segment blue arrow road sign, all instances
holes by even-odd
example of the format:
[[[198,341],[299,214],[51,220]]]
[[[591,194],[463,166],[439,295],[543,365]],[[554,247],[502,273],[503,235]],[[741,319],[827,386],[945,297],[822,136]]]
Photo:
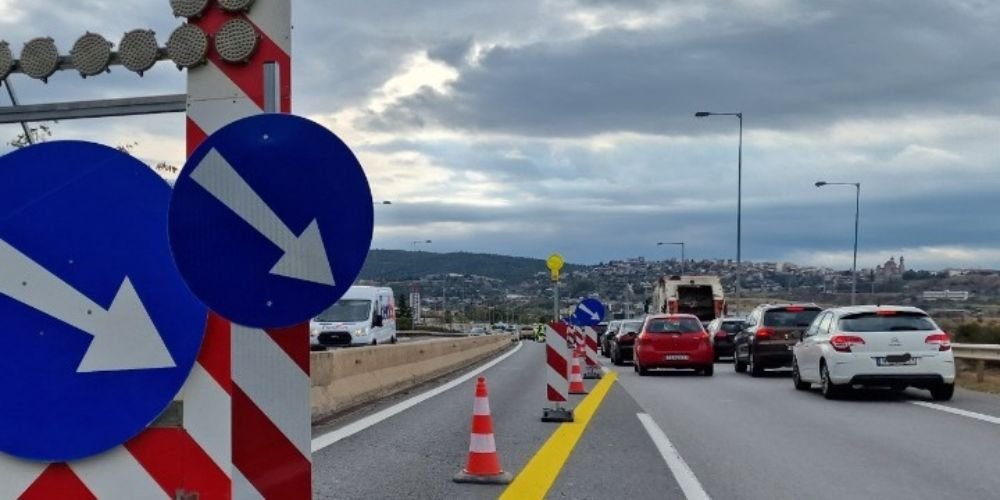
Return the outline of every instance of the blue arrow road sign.
[[[329,130],[306,119],[288,114],[262,114],[235,121],[208,137],[190,157],[175,184],[169,219],[170,242],[176,265],[193,291],[208,307],[233,322],[252,327],[285,327],[308,321],[337,301],[355,281],[367,256],[373,232],[373,207],[370,189],[362,167],[347,146]]]
[[[605,312],[605,307],[598,299],[588,298],[580,302],[574,312],[573,316],[579,326],[593,326],[598,324],[604,318]]]
[[[167,213],[171,188],[145,164],[113,148],[85,142],[61,141],[34,145],[0,157],[0,452],[31,460],[64,461],[87,457],[110,449],[137,435],[164,410],[181,388],[193,366],[203,338],[207,311],[185,285],[172,262],[167,239]]]

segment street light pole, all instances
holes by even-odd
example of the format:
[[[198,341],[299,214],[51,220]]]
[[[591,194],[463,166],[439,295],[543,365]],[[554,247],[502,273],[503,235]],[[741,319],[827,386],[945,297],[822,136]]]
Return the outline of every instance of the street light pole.
[[[852,271],[852,281],[851,304],[856,305],[857,281],[857,260],[859,232],[860,198],[860,192],[861,182],[831,182],[819,181],[814,184],[818,188],[829,185],[835,185],[854,186],[856,189],[856,208],[854,228],[854,241]]]
[[[658,242],[656,246],[671,245],[679,245],[681,249],[680,271],[680,275],[684,277],[685,271],[685,242]]]
[[[743,121],[743,112],[737,112],[721,113],[700,111],[694,114],[698,118],[713,116],[734,116],[738,118],[739,126],[738,159],[738,185],[737,208],[737,248],[736,291],[736,297],[737,309],[741,304],[741,283],[742,277],[741,254],[741,209],[742,187],[742,143]]]
[[[428,244],[432,243],[432,240],[427,239],[429,240],[417,240],[411,241],[411,247],[412,251],[415,251],[418,244]]]

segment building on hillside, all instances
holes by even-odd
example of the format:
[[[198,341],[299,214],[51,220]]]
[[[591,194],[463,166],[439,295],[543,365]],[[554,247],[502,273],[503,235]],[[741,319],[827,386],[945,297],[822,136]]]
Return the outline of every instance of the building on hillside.
[[[970,291],[933,290],[929,290],[922,293],[922,298],[929,301],[938,300],[967,301],[970,297]]]
[[[875,274],[877,280],[885,281],[901,279],[903,274],[905,271],[905,260],[903,256],[900,255],[898,265],[895,258],[894,255],[882,265],[876,267]]]

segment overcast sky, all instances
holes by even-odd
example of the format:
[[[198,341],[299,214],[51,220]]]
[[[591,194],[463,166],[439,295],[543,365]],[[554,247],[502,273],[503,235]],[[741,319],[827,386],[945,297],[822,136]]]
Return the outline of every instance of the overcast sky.
[[[635,256],[660,259],[677,255],[676,248],[654,246],[657,241],[686,241],[689,258],[735,258],[738,123],[734,117],[693,118],[696,111],[744,112],[743,258],[850,267],[855,193],[851,187],[814,188],[815,180],[862,182],[860,266],[868,267],[902,253],[912,268],[1000,267],[1000,53],[997,49],[1000,2],[989,0],[824,1],[770,0],[365,0],[315,0],[294,2],[294,111],[326,124],[352,147],[366,169],[376,199],[394,203],[376,208],[375,248],[410,248],[410,241],[432,239],[422,250],[486,252],[541,257],[558,250],[571,262],[588,263]],[[163,42],[176,25],[166,0],[51,0],[44,2],[0,0],[0,36],[16,50],[34,36],[51,35],[64,53],[87,30],[115,40],[130,28],[152,27]],[[47,86],[19,75],[12,78],[24,103],[181,92],[184,74],[163,63],[141,79],[123,69],[84,81],[69,71],[55,75]],[[148,162],[183,163],[183,115],[58,123],[55,138],[93,140],[112,145],[137,141],[136,154]],[[18,133],[18,127],[0,125],[4,143]]]

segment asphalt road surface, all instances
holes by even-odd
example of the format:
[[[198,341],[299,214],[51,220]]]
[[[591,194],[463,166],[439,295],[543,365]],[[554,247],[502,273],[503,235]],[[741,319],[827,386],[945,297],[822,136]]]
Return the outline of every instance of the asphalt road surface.
[[[314,430],[314,489],[316,498],[410,498],[414,499],[489,498],[510,498],[546,498],[599,499],[621,498],[636,499],[707,498],[724,499],[821,499],[870,498],[886,499],[997,498],[1000,491],[1000,464],[996,451],[1000,442],[1000,397],[959,390],[951,403],[936,405],[920,390],[897,395],[884,391],[864,391],[845,401],[827,401],[817,392],[795,392],[787,374],[778,372],[759,379],[734,373],[730,364],[718,363],[715,377],[702,377],[680,372],[660,372],[641,378],[628,367],[608,367],[615,374],[600,383],[587,381],[591,396],[572,396],[578,415],[577,424],[541,423],[545,380],[544,345],[525,341],[520,349],[482,373],[488,380],[497,444],[503,468],[519,476],[511,486],[454,484],[450,479],[466,463],[475,377],[471,377],[378,423],[356,422],[350,436],[317,450],[318,441],[351,428],[352,421],[395,406],[432,386],[364,408],[358,413]],[[597,407],[586,423],[579,418],[587,405]]]

